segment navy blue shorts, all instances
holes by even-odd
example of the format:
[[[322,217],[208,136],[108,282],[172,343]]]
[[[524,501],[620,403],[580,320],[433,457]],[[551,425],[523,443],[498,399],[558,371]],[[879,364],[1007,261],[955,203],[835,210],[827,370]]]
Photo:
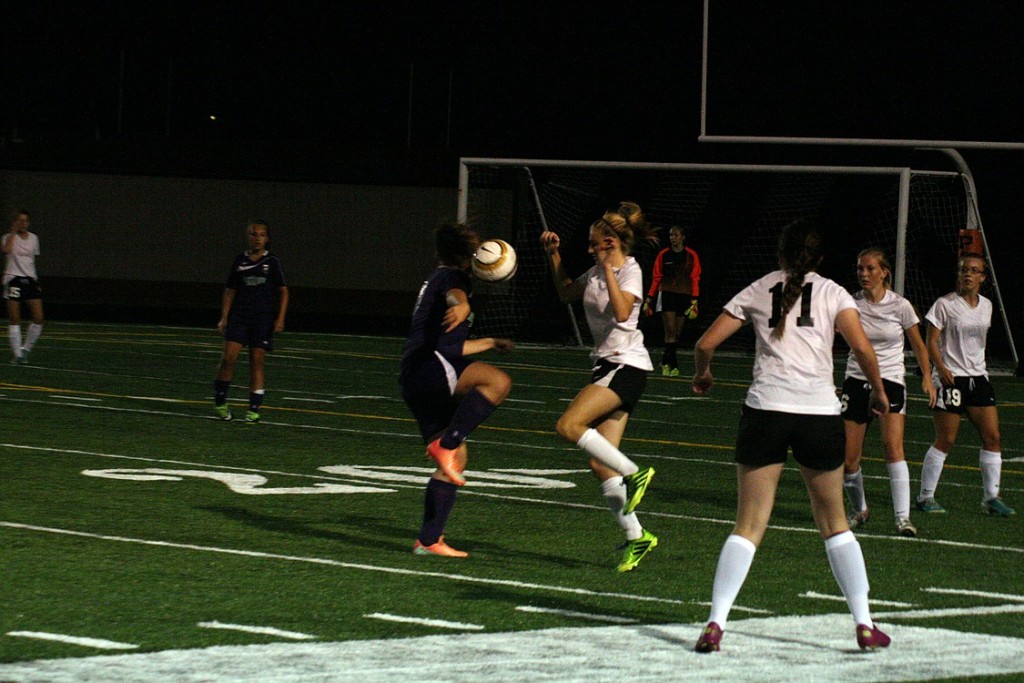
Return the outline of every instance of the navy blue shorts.
[[[956,414],[964,414],[968,407],[978,407],[997,406],[994,388],[988,378],[984,376],[954,376],[954,386],[947,386],[943,385],[938,387],[938,398],[935,409]]]
[[[13,278],[4,286],[3,295],[6,300],[13,301],[24,301],[41,299],[41,290],[36,280],[30,277],[18,276]]]
[[[735,459],[737,463],[753,467],[786,462],[787,452],[791,447],[795,461],[808,468],[820,471],[831,471],[842,465],[845,459],[845,433],[841,418],[836,415],[807,415],[754,409],[744,404],[737,436]]]
[[[841,414],[843,419],[859,424],[868,424],[873,420],[874,416],[869,404],[870,384],[864,380],[851,377],[847,377],[844,382],[840,399],[842,407]],[[906,388],[898,383],[883,379],[883,384],[890,406],[889,414],[906,414]]]
[[[659,294],[659,310],[663,312],[672,312],[682,317],[689,308],[694,297],[688,294],[684,294],[675,292],[661,291]]]
[[[460,400],[453,394],[460,375],[473,361],[467,358],[448,359],[434,353],[403,366],[399,378],[402,397],[418,424],[425,445],[429,443],[449,425]]]
[[[269,352],[273,350],[274,319],[269,316],[245,317],[235,317],[229,316],[224,332],[224,340],[238,343],[249,348],[261,348]]]

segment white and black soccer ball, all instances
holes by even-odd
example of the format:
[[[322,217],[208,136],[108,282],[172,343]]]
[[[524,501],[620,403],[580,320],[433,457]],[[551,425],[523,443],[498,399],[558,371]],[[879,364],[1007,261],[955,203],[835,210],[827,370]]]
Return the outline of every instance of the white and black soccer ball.
[[[502,282],[510,279],[515,275],[517,268],[517,259],[515,250],[509,243],[499,239],[492,239],[482,243],[477,250],[472,261],[472,269],[474,274],[478,279],[488,282]]]

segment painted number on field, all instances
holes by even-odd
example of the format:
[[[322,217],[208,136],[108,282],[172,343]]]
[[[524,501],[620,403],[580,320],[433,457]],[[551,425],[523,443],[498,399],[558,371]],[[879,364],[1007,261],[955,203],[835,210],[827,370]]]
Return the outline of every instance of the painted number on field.
[[[500,488],[559,489],[576,487],[573,482],[540,476],[553,474],[568,475],[578,474],[584,470],[513,470],[506,469],[498,471],[487,471],[465,470],[468,488]],[[379,467],[339,465],[319,466],[319,470],[332,474],[386,482],[422,484],[425,478],[435,470],[429,467],[411,467],[401,466]]]
[[[228,486],[233,492],[245,495],[285,495],[379,493],[394,492],[394,489],[380,488],[369,486],[317,482],[311,486],[291,487],[266,487],[267,478],[262,475],[203,470],[178,470],[153,468],[143,469],[116,469],[82,470],[83,475],[94,477],[132,481],[181,481],[188,477],[212,479]]]

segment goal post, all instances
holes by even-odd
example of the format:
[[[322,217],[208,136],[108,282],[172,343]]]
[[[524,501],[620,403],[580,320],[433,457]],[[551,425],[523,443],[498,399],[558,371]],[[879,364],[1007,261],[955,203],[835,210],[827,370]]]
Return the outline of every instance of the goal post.
[[[782,226],[797,218],[816,218],[826,229],[830,245],[821,272],[854,291],[856,253],[867,246],[882,247],[894,262],[894,289],[908,297],[922,316],[936,299],[953,288],[960,229],[981,224],[964,174],[951,171],[920,171],[908,167],[669,163],[487,158],[461,158],[457,219],[474,224],[484,237],[497,237],[511,242],[520,256],[517,277],[496,286],[480,282],[475,334],[509,336],[518,340],[577,345],[590,342],[580,308],[558,304],[538,234],[548,228],[561,236],[563,261],[570,276],[577,276],[593,263],[587,252],[587,228],[604,211],[627,199],[638,202],[667,245],[667,227],[680,224],[689,230],[687,245],[699,252],[704,272],[701,284],[701,317],[685,326],[681,343],[692,343],[729,298],[755,278],[777,267],[776,244]],[[993,339],[1006,365],[1018,363],[1006,318],[993,321]],[[649,286],[652,264],[659,248],[639,243],[633,252],[645,273],[645,287]],[[657,318],[641,320],[648,346],[661,345],[660,323]],[[993,281],[985,292],[1004,310],[998,288]]]

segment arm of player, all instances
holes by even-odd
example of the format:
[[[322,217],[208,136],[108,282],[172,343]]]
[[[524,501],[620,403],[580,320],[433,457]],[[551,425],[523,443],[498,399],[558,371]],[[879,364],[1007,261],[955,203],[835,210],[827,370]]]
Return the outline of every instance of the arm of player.
[[[860,317],[856,308],[848,308],[839,312],[836,318],[836,327],[849,345],[868,381],[872,387],[869,401],[873,412],[878,415],[888,414],[890,405],[888,398],[885,392],[876,356],[870,342],[864,332],[860,322]]]
[[[582,288],[565,273],[559,251],[560,239],[558,235],[551,231],[544,231],[540,237],[540,241],[548,257],[554,285],[560,300],[564,303],[570,303],[582,297]]]
[[[285,327],[285,319],[289,302],[289,291],[287,286],[283,286],[279,288],[279,309],[274,328],[274,332],[282,332]]]
[[[723,312],[718,317],[701,337],[695,346],[695,372],[692,383],[693,392],[702,395],[708,395],[714,383],[710,368],[710,364],[716,349],[743,326],[743,321],[727,312]]]
[[[444,332],[447,333],[452,331],[468,318],[471,311],[467,293],[463,290],[459,289],[451,289],[446,292],[446,303],[448,307],[443,318]]]
[[[952,386],[954,382],[954,377],[951,371],[946,368],[942,360],[942,356],[939,344],[939,340],[942,330],[934,325],[929,323],[927,333],[927,347],[929,358],[933,366],[938,373],[941,383],[946,386]]]
[[[506,353],[510,352],[514,349],[515,345],[512,340],[505,338],[479,338],[467,340],[463,345],[463,355],[467,356],[491,350],[496,350],[502,353]]]
[[[236,294],[236,290],[232,288],[225,288],[222,298],[221,315],[217,325],[217,330],[222,333],[224,332],[231,307]]]
[[[922,373],[922,390],[928,398],[930,408],[934,408],[937,400],[937,393],[931,375],[931,366],[928,350],[920,332],[919,325],[916,324],[911,327],[906,329],[906,333]]]

